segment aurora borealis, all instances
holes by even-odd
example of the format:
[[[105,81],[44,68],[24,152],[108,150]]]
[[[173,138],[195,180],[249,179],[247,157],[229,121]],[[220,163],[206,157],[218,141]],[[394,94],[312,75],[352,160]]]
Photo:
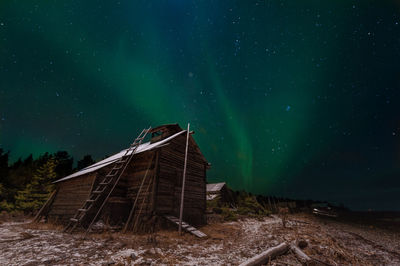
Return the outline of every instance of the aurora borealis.
[[[184,128],[188,121],[195,132],[195,138],[212,167],[208,173],[209,181],[226,181],[235,189],[245,189],[254,193],[278,195],[302,199],[319,199],[342,203],[354,209],[400,210],[400,4],[396,1],[339,1],[26,1],[1,1],[0,6],[0,148],[10,150],[13,159],[30,154],[38,155],[46,151],[66,150],[76,158],[91,153],[97,160],[116,152],[128,145],[144,127],[177,122]]]

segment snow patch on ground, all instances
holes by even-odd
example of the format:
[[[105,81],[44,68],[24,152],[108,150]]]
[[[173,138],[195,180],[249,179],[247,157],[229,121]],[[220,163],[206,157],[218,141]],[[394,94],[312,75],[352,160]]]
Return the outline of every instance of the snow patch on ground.
[[[112,264],[125,265],[231,265],[239,264],[271,247],[279,244],[285,241],[290,243],[297,239],[303,239],[308,243],[308,247],[303,251],[308,255],[330,264],[352,264],[363,265],[367,262],[371,264],[400,264],[400,256],[396,249],[399,245],[399,234],[392,235],[376,232],[372,230],[361,229],[332,222],[328,223],[313,219],[309,217],[296,217],[287,223],[287,227],[283,228],[281,220],[277,217],[267,217],[260,219],[247,218],[235,222],[215,223],[199,229],[209,236],[203,240],[188,234],[181,236],[175,231],[160,231],[154,235],[155,241],[149,241],[149,235],[116,234],[106,233],[98,235],[91,235],[85,240],[80,233],[72,234],[63,233],[59,230],[46,230],[32,229],[24,223],[6,223],[0,224],[0,265],[108,265]],[[289,253],[274,260],[272,264],[284,265],[288,264],[295,265],[299,264],[293,254]]]

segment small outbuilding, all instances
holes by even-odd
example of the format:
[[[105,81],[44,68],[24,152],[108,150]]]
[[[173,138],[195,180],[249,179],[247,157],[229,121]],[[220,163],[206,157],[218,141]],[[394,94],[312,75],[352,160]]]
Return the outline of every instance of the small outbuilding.
[[[151,133],[151,139],[147,142],[139,145],[133,152],[131,160],[126,162],[124,158],[130,158],[129,149],[121,151],[107,158],[55,182],[57,187],[56,191],[42,214],[50,221],[56,221],[66,224],[79,216],[79,224],[87,227],[96,217],[97,210],[102,210],[97,220],[101,219],[109,225],[122,225],[129,230],[146,231],[153,229],[158,217],[167,216],[179,217],[187,133],[177,124],[167,124],[148,130],[147,138]],[[190,132],[188,144],[188,152],[184,199],[183,220],[194,225],[200,225],[205,223],[206,197],[206,172],[210,165],[203,155]],[[105,181],[108,176],[112,179],[113,171],[119,171],[122,166],[126,167],[114,188],[107,188]],[[93,196],[97,192],[100,198],[99,202],[105,203],[101,209],[100,203],[96,203],[91,207],[85,207],[88,202],[93,201]],[[85,215],[78,216],[78,211],[85,212]],[[98,189],[104,184],[103,192]],[[111,191],[110,196],[106,197],[107,191]]]
[[[210,201],[216,200],[223,204],[225,204],[230,205],[230,206],[235,204],[234,196],[233,195],[233,190],[229,189],[225,182],[222,182],[218,183],[213,183],[207,184],[206,188],[207,194],[207,200]]]

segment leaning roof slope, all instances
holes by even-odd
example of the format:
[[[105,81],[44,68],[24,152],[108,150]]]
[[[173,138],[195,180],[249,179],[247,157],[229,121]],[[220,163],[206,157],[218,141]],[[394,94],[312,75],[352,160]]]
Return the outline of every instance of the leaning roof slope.
[[[226,183],[224,182],[222,182],[220,183],[207,184],[206,187],[206,191],[209,192],[217,192],[221,190]]]
[[[105,159],[87,167],[77,172],[60,179],[54,182],[55,183],[64,181],[86,174],[96,171],[115,162],[121,158],[126,153],[127,149],[124,149],[118,153],[111,156]],[[136,154],[151,150],[159,147],[178,136],[187,131],[183,130],[169,137],[154,143],[147,142],[143,144],[140,145],[137,149],[135,153]],[[130,151],[127,155],[131,155]]]

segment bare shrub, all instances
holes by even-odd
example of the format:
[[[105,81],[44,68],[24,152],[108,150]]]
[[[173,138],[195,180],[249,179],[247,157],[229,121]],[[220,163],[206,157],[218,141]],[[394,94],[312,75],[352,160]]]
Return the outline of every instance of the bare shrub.
[[[282,225],[285,229],[286,228],[287,220],[289,212],[289,211],[288,207],[279,207],[278,212],[280,217],[282,221]]]

